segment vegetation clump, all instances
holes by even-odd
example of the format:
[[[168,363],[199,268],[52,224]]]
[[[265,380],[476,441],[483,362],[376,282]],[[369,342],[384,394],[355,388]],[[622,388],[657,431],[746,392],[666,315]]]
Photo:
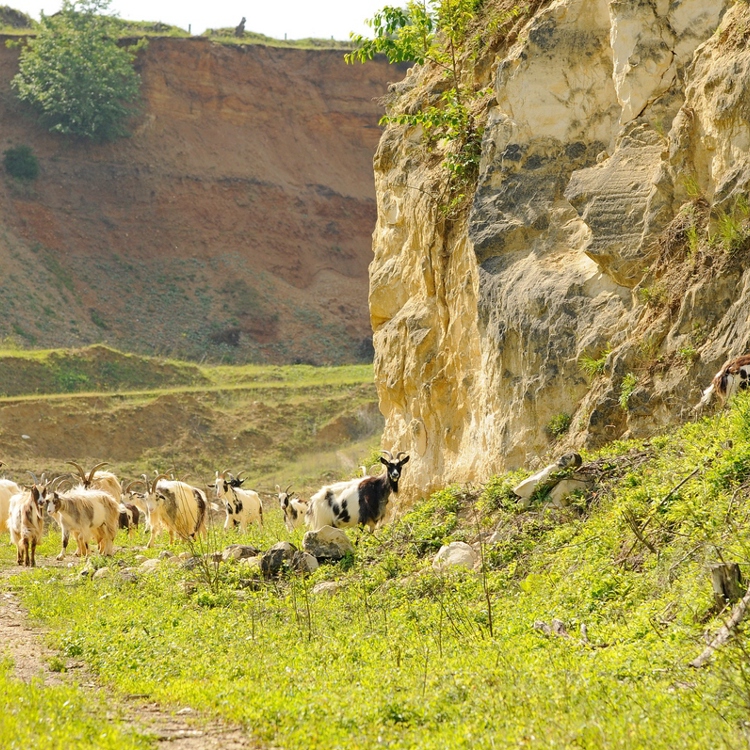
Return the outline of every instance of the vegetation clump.
[[[111,0],[64,0],[62,10],[51,16],[42,15],[36,36],[26,39],[19,58],[19,72],[13,79],[11,84],[21,100],[30,104],[37,113],[41,123],[51,131],[98,141],[111,140],[127,134],[126,123],[139,96],[140,78],[133,68],[136,48],[120,46],[117,41],[117,27],[110,16],[105,15]]]
[[[26,145],[22,145],[8,149],[3,152],[3,164],[6,172],[16,179],[26,181],[31,181],[36,179],[39,174],[39,163],[30,146]]]
[[[441,203],[442,212],[450,214],[465,203],[474,186],[478,172],[483,126],[483,115],[488,95],[486,90],[475,91],[472,85],[464,83],[464,45],[479,5],[478,0],[412,0],[403,8],[386,6],[367,22],[375,32],[373,38],[352,34],[355,50],[344,57],[349,62],[364,62],[379,54],[385,54],[391,63],[402,62],[428,63],[443,71],[449,86],[439,95],[437,103],[421,108],[417,111],[387,114],[381,122],[423,127],[425,141],[433,146],[443,139],[448,145],[443,163],[448,175],[448,194]]]

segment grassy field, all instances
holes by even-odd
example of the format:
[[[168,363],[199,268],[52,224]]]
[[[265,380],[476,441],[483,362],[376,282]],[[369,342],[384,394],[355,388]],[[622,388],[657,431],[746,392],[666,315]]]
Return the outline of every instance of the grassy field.
[[[67,469],[65,462],[72,459],[88,466],[106,460],[121,477],[136,478],[143,472],[172,471],[202,483],[212,479],[216,470],[245,471],[250,481],[262,489],[272,490],[276,484],[294,483],[298,490],[318,487],[323,480],[351,474],[378,444],[383,422],[378,410],[371,364],[336,367],[289,366],[210,366],[125,354],[101,345],[78,350],[0,351],[0,454],[12,478],[23,479],[28,471],[60,472]]]
[[[241,563],[223,563],[212,577],[168,563],[133,583],[117,575],[122,566],[134,566],[143,538],[94,565],[112,566],[113,575],[100,581],[80,577],[78,568],[41,568],[12,579],[33,618],[45,626],[62,659],[83,659],[114,694],[140,694],[174,708],[188,706],[239,724],[269,748],[592,748],[741,748],[749,745],[750,697],[746,635],[742,632],[701,671],[687,666],[729,614],[714,608],[708,565],[716,561],[737,561],[745,573],[750,562],[750,400],[744,399],[727,412],[644,442],[617,443],[587,461],[597,479],[595,488],[560,510],[536,498],[529,509],[519,509],[508,490],[523,473],[495,477],[482,487],[450,487],[422,501],[375,537],[362,534],[354,556],[322,567],[307,579],[291,573],[267,582]],[[441,543],[466,540],[481,549],[485,566],[479,571],[436,572],[430,562]],[[207,548],[217,550],[238,539],[265,548],[289,535],[273,513],[265,530],[250,530],[244,538],[212,530]],[[568,635],[549,635],[534,624],[555,619],[564,621]],[[45,540],[42,557],[57,551],[54,532]],[[0,565],[11,566],[11,551],[4,546]],[[166,539],[147,553],[158,556]]]

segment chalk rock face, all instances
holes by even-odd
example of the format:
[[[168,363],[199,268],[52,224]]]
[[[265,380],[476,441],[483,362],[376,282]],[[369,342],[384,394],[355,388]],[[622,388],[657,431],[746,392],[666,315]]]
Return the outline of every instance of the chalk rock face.
[[[391,125],[383,135],[375,160],[378,214],[370,276],[370,311],[374,331],[376,380],[386,424],[383,446],[409,452],[413,458],[401,481],[400,497],[409,499],[452,481],[483,480],[499,471],[543,460],[553,440],[546,426],[558,414],[572,415],[570,432],[554,449],[598,445],[625,434],[644,434],[685,414],[726,355],[742,353],[750,343],[750,294],[744,270],[723,260],[716,274],[687,266],[678,280],[662,281],[685,260],[664,255],[662,239],[685,212],[700,211],[696,189],[710,202],[732,200],[750,184],[750,134],[747,114],[750,95],[750,51],[736,40],[750,10],[727,0],[554,0],[532,16],[493,61],[475,70],[495,87],[483,139],[479,178],[470,213],[448,221],[438,208],[443,173],[436,153],[424,147],[419,128]],[[423,66],[394,87],[391,111],[415,110],[439,79]],[[579,365],[585,359],[602,361],[602,376],[590,378]],[[649,363],[678,362],[660,369]]]

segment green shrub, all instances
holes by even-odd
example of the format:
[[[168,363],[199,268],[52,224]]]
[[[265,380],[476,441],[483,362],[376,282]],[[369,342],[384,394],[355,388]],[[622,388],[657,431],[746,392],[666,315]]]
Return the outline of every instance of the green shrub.
[[[104,14],[111,0],[64,0],[62,10],[53,16],[42,15],[37,36],[26,40],[19,59],[19,72],[10,82],[20,99],[30,104],[36,111],[42,124],[51,131],[98,140],[110,140],[127,134],[125,123],[131,112],[129,105],[136,101],[139,95],[140,78],[133,68],[134,48],[120,47],[117,42],[117,30],[112,18]]]
[[[566,433],[570,427],[571,421],[571,415],[566,413],[559,413],[552,417],[546,426],[546,430],[550,436],[557,438]]]
[[[39,166],[38,161],[30,146],[24,145],[8,149],[3,152],[3,164],[6,172],[16,179],[25,180],[33,180],[37,178],[39,173]]]

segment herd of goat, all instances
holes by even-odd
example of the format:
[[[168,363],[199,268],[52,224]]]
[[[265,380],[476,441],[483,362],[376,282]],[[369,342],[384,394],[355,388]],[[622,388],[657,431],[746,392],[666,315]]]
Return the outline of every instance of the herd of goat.
[[[204,490],[162,474],[151,479],[144,473],[141,478],[125,484],[113,473],[104,469],[106,463],[97,464],[87,472],[78,463],[70,461],[77,471],[48,480],[31,474],[34,483],[23,487],[8,479],[0,479],[0,531],[9,530],[12,542],[17,546],[17,563],[34,567],[36,548],[42,537],[46,512],[60,527],[63,547],[56,559],[63,560],[71,534],[77,543],[76,554],[85,558],[89,553],[89,542],[94,540],[101,555],[112,555],[117,529],[124,528],[131,534],[143,515],[150,536],[146,547],[151,547],[160,531],[168,531],[171,545],[178,538],[190,541],[207,534],[207,515],[211,504]],[[390,494],[397,493],[401,470],[410,457],[401,451],[396,457],[384,450],[380,460],[386,471],[377,476],[365,476],[324,486],[306,502],[276,485],[277,495],[287,528],[291,531],[304,525],[314,532],[327,525],[339,528],[366,526],[372,530],[384,518]],[[243,533],[249,524],[263,525],[263,505],[257,492],[242,487],[245,480],[226,471],[216,472],[215,481],[207,485],[214,493],[213,500],[221,502],[226,514],[225,529],[239,528]]]
[[[42,537],[46,512],[61,526],[62,548],[56,559],[64,558],[71,533],[77,544],[77,554],[84,558],[89,552],[89,542],[94,539],[101,554],[112,555],[117,528],[135,529],[142,514],[150,534],[147,547],[151,547],[157,535],[164,530],[169,532],[171,544],[177,537],[187,541],[205,534],[209,501],[204,490],[162,474],[150,479],[146,474],[124,486],[112,472],[104,470],[105,463],[98,464],[87,472],[78,464],[71,461],[78,474],[65,474],[49,481],[32,476],[33,484],[23,487],[8,479],[0,479],[0,531],[9,530],[12,542],[17,546],[17,563],[34,567],[36,548]],[[304,525],[314,532],[328,525],[338,528],[366,526],[371,530],[384,518],[391,493],[397,493],[402,469],[410,457],[402,451],[395,456],[385,449],[380,459],[386,470],[377,476],[365,476],[324,486],[306,501],[276,487],[279,502],[288,530]],[[214,481],[208,485],[226,512],[225,529],[238,527],[244,532],[250,523],[263,524],[263,505],[257,492],[242,487],[244,480],[228,471],[217,472]],[[703,408],[716,394],[723,405],[739,391],[750,388],[750,354],[727,361],[713,379],[696,408]],[[73,485],[62,489],[66,482]]]

